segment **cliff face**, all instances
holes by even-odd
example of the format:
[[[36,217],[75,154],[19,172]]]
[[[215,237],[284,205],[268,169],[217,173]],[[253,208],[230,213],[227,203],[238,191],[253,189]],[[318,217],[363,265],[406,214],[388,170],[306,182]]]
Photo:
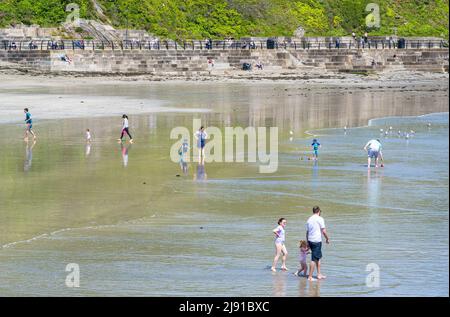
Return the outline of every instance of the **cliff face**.
[[[354,31],[359,35],[367,31],[372,35],[396,33],[400,36],[435,36],[448,38],[449,0],[380,0],[376,1],[370,0],[113,0],[0,0],[0,27],[22,23],[27,24],[38,24],[42,26],[57,26],[64,22],[70,13],[64,10],[69,3],[77,3],[80,17],[86,19],[94,19],[111,24],[116,28],[144,29],[160,37],[193,39],[233,37],[238,38],[245,36],[291,36],[299,26],[304,28],[307,36],[316,35],[347,35]],[[371,2],[376,2],[378,7],[370,6]]]

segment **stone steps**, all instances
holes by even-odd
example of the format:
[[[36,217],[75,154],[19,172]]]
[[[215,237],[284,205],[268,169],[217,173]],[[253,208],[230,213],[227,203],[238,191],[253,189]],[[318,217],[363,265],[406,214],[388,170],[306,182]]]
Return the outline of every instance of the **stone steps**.
[[[214,58],[217,70],[241,70],[243,62],[254,63],[260,59],[265,69],[283,70],[282,69],[311,71],[315,69],[321,71],[338,71],[342,70],[363,71],[377,71],[384,68],[393,69],[404,69],[418,71],[448,71],[448,51],[374,51],[361,52],[356,50],[326,51],[254,50],[188,50],[184,51],[168,50],[149,50],[83,51],[70,49],[58,51],[0,51],[0,60],[13,63],[57,71],[62,71],[132,73],[136,72],[145,73],[159,72],[164,73],[209,72],[207,58]],[[74,61],[71,65],[59,58],[66,53]],[[371,64],[374,59],[377,62],[374,69]]]

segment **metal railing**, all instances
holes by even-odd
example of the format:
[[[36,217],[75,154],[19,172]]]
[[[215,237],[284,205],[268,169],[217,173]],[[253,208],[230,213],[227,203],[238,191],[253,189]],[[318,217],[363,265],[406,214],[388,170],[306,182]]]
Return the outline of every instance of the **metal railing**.
[[[284,41],[282,42],[273,40],[261,41],[240,41],[218,40],[203,41],[195,40],[182,41],[166,40],[157,40],[135,41],[135,40],[108,42],[104,41],[73,39],[75,40],[59,40],[55,41],[51,40],[29,41],[0,40],[0,50],[20,51],[45,50],[51,50],[55,51],[60,50],[232,50],[279,49],[302,50],[325,50],[354,49],[437,49],[448,48],[448,42],[441,40],[383,40],[353,41],[318,41],[305,39],[301,41]]]

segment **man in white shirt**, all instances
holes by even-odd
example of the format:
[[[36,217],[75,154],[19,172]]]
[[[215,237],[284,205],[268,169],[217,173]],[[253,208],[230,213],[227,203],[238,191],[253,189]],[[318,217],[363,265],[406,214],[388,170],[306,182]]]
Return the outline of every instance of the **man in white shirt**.
[[[306,238],[309,247],[311,251],[311,260],[308,281],[315,281],[312,276],[316,266],[317,266],[317,279],[323,279],[327,277],[321,274],[321,264],[320,260],[322,257],[321,246],[322,248],[322,234],[326,239],[326,243],[329,244],[329,238],[325,228],[325,224],[324,219],[320,216],[321,212],[320,208],[316,205],[313,209],[313,215],[307,220],[306,227]]]
[[[375,139],[371,140],[365,145],[363,149],[368,152],[368,168],[372,167],[371,166],[371,158],[375,158],[375,166],[377,169],[380,154],[382,147],[382,146],[379,139]]]

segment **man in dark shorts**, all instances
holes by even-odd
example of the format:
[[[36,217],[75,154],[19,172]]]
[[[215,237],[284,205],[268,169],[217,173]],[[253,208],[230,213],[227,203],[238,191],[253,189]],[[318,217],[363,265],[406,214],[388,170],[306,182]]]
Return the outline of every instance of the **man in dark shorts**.
[[[322,253],[321,249],[322,245],[322,234],[326,239],[326,243],[329,244],[329,238],[325,228],[325,224],[324,219],[320,216],[321,212],[320,208],[316,205],[313,209],[313,214],[308,220],[306,224],[306,239],[310,248],[311,252],[311,260],[308,280],[312,281],[316,280],[312,278],[316,265],[317,267],[317,279],[323,279],[327,277],[321,274],[321,263]]]

